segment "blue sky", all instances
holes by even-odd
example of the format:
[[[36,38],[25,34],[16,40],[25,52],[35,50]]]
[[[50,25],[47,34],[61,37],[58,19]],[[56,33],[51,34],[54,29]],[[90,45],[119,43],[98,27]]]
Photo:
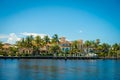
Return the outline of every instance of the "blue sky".
[[[42,36],[46,35],[50,35],[51,36],[56,33],[60,36],[59,37],[63,36],[67,37],[68,40],[78,40],[76,39],[91,40],[100,39],[102,43],[105,42],[112,44],[115,43],[120,43],[120,0],[0,0],[0,40],[4,41],[5,42],[13,43],[17,40],[20,40],[20,38],[30,34],[37,34]]]

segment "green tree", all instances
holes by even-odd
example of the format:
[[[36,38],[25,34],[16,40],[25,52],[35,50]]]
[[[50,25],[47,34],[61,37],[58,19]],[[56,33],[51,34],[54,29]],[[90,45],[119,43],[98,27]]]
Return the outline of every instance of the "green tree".
[[[45,41],[45,44],[50,43],[50,38],[48,36],[44,36],[43,40]]]
[[[0,40],[0,49],[2,49],[3,44]]]
[[[79,45],[78,41],[73,41],[71,45],[71,51],[69,51],[73,54],[75,54],[79,52]]]
[[[117,56],[118,54],[117,53],[119,49],[120,51],[120,47],[119,44],[116,43],[112,45],[112,48],[114,52],[114,56],[118,57]]]
[[[0,55],[3,55],[3,44],[0,40]]]
[[[31,36],[27,36],[25,40],[25,45],[27,48],[31,48],[32,46],[32,39],[33,41],[32,34]]]
[[[91,45],[91,42],[87,40],[86,42],[85,40],[84,47],[86,48],[87,52],[87,54]]]
[[[60,52],[61,49],[60,48],[58,44],[52,44],[52,46],[50,46],[50,52],[56,55]]]
[[[98,46],[98,43],[97,43],[94,41],[90,41],[91,52],[97,53],[96,52]]]
[[[57,34],[54,34],[52,38],[52,43],[58,44],[59,42],[59,38]]]
[[[26,53],[29,54],[30,54],[31,50],[32,52],[33,46],[33,42],[32,44],[33,38],[33,36],[31,34],[29,37],[28,35],[25,39],[23,44],[28,52]]]
[[[40,53],[40,48],[42,48],[45,44],[44,40],[43,39],[42,40],[40,36],[36,36],[33,42],[34,46],[34,49],[37,55],[38,54]]]
[[[26,43],[25,45],[25,39],[23,37],[21,40],[16,42],[16,46],[19,48],[21,48],[25,47]]]
[[[50,42],[50,38],[48,36],[44,36],[43,41],[44,39],[46,49],[46,53],[48,53],[49,49],[49,45],[48,45]]]
[[[103,43],[102,46],[102,52],[104,53],[104,57],[107,56],[108,56],[109,48],[110,50],[110,45],[106,43]]]
[[[9,55],[12,56],[16,56],[17,51],[18,53],[18,48],[14,47],[10,47],[9,50]]]

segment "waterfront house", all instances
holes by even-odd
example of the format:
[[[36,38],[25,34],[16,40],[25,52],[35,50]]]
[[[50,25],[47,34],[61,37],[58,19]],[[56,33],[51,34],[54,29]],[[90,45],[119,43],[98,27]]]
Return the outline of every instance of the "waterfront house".
[[[47,44],[41,47],[37,50],[37,53],[33,47],[32,48],[28,48],[24,47],[23,48],[19,48],[19,53],[23,53],[34,54],[36,55],[42,53],[48,53],[50,46],[52,46],[52,43],[47,43]],[[66,38],[64,37],[60,37],[59,39],[59,43],[58,44],[62,52],[67,53],[71,50],[71,46],[73,42],[71,41],[66,40]],[[83,51],[83,40],[77,40],[78,44],[77,43],[78,49],[78,50]]]
[[[60,41],[59,45],[62,51],[64,52],[68,52],[69,51],[71,46],[71,42],[67,41],[65,37],[61,37],[60,40]]]
[[[8,43],[4,43],[2,47],[2,48],[7,50],[8,49],[12,46],[12,45]]]

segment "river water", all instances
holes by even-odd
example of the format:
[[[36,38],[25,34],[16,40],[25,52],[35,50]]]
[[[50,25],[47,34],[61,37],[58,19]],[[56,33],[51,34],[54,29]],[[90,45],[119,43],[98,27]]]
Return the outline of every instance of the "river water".
[[[66,60],[62,60],[44,59],[0,59],[0,80],[120,80],[120,60]]]

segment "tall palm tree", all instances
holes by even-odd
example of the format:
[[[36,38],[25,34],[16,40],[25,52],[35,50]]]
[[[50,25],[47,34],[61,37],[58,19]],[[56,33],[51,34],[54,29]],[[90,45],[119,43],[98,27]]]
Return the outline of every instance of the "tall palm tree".
[[[88,41],[85,41],[84,46],[86,48],[87,52],[87,54],[91,45],[90,41],[86,40]]]
[[[25,40],[26,46],[27,48],[31,48],[32,46],[32,40],[31,36],[27,36]]]
[[[36,47],[39,47],[41,44],[41,37],[40,36],[36,36],[34,40],[35,42]]]
[[[44,36],[43,40],[45,41],[45,44],[50,43],[50,38],[48,36]]]
[[[17,41],[15,45],[17,46],[18,50],[18,54],[22,53],[23,55],[25,52],[26,49],[27,51],[26,45],[25,38],[23,38],[19,41]]]
[[[61,50],[58,44],[51,44],[53,45],[49,47],[51,48],[49,49],[51,53],[52,53],[56,56],[60,51]]]
[[[103,48],[102,45],[98,45],[97,48],[97,53],[103,52],[102,51]]]
[[[0,49],[2,49],[3,44],[0,40]]]
[[[97,48],[99,43],[94,41],[90,41],[91,45],[90,45],[92,50],[91,51],[95,53],[97,53]]]
[[[41,37],[40,36],[36,36],[34,40],[34,47],[35,53],[39,54],[40,50],[39,51],[41,44]]]
[[[42,48],[45,44],[44,40],[43,39],[42,40],[40,36],[36,36],[33,42],[34,46],[34,49],[37,54],[41,53],[40,52],[40,48]]]
[[[107,54],[108,54],[110,47],[110,45],[106,43],[103,43],[102,46],[102,51],[104,54],[104,58],[106,55]]]
[[[16,42],[16,44],[18,48],[22,48],[25,47],[25,39],[23,37],[21,40]]]
[[[59,38],[57,34],[54,34],[52,38],[52,43],[54,43],[58,44],[59,42]]]
[[[31,50],[32,52],[33,46],[32,42],[33,40],[33,36],[31,35],[29,36],[28,36],[24,39],[22,41],[22,46],[24,46],[28,52],[26,53],[30,54]]]
[[[34,40],[34,39],[33,35],[31,35],[29,36],[30,40],[30,41]]]
[[[78,41],[73,41],[71,45],[71,51],[69,52],[74,53],[75,53],[75,54],[79,52],[79,47],[78,49],[79,46]]]
[[[18,48],[14,47],[9,47],[9,55],[14,56],[16,56],[17,51],[18,53]]]
[[[0,40],[0,56],[2,54],[3,50],[3,44]]]
[[[44,36],[43,41],[44,39],[46,49],[46,53],[48,53],[49,49],[48,43],[50,43],[50,38],[48,36]]]
[[[120,50],[119,44],[116,43],[112,45],[113,50],[115,55],[116,55],[116,59],[117,58],[117,54],[118,50]]]

